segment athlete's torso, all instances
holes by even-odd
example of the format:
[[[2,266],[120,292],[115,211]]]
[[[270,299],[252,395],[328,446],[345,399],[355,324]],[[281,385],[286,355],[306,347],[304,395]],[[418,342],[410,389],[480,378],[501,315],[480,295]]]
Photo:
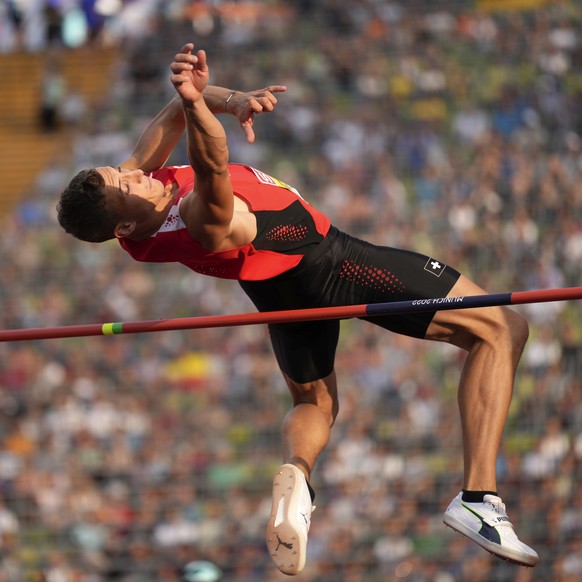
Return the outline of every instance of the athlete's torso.
[[[179,213],[180,203],[194,188],[195,176],[191,166],[169,167],[153,172],[153,177],[165,184],[176,182],[179,190],[175,201],[163,225],[153,236],[141,241],[119,238],[122,247],[136,260],[150,262],[179,262],[200,273],[216,277],[251,281],[269,279],[287,271],[299,264],[306,252],[324,239],[330,228],[330,220],[304,200],[296,190],[276,179],[249,166],[229,163],[229,171],[235,196],[244,201],[257,220],[257,235],[251,243],[237,248],[224,251],[211,252],[203,248],[188,232],[186,226]]]

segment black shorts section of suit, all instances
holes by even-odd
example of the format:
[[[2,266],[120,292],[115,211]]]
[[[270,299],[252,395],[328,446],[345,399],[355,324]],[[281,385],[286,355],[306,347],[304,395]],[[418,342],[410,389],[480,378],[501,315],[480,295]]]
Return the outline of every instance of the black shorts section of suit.
[[[456,270],[433,258],[415,252],[374,245],[346,234],[332,227],[327,236],[317,247],[309,251],[298,266],[283,274],[265,281],[241,281],[240,285],[259,311],[273,311],[412,300],[447,296],[460,275]],[[325,377],[333,371],[340,326],[339,320],[269,324],[270,337],[279,366],[294,381],[304,383]],[[393,332],[422,339],[436,311],[362,318]]]

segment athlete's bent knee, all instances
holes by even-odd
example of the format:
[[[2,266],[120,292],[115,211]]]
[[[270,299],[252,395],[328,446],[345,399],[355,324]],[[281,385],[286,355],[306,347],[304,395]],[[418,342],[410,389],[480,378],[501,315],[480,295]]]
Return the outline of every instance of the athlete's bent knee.
[[[326,417],[330,426],[333,425],[339,410],[339,405],[337,393],[337,388],[334,374],[326,378],[306,383],[299,383],[287,378],[287,381],[293,400],[294,407],[303,404],[311,404],[317,407]]]
[[[505,308],[501,308],[495,313],[490,326],[494,330],[489,338],[490,343],[500,349],[506,349],[510,346],[514,354],[520,355],[529,336],[529,326],[527,321],[523,316],[511,309]]]
[[[526,319],[518,313],[512,310],[507,310],[511,315],[508,322],[510,336],[514,348],[521,353],[529,337],[529,325]]]

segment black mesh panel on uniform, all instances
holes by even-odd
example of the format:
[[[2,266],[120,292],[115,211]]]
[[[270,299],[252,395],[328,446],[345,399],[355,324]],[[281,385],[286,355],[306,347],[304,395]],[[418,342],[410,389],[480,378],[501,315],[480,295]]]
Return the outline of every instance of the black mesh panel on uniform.
[[[311,247],[318,244],[324,237],[318,232],[313,218],[300,202],[296,201],[283,210],[267,211],[254,211],[257,221],[257,235],[252,245],[259,250],[267,250],[287,254],[303,254]]]

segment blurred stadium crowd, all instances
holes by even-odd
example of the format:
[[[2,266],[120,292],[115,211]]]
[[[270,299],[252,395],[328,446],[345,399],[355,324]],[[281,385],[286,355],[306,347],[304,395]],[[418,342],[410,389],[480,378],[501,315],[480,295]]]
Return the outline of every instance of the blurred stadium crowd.
[[[246,91],[277,83],[289,85],[276,112],[256,119],[257,143],[248,146],[240,129],[227,118],[232,161],[252,164],[291,184],[331,216],[336,225],[375,242],[418,249],[456,266],[492,293],[580,285],[582,263],[582,7],[578,1],[520,2],[521,10],[487,11],[478,2],[347,0],[244,2],[12,2],[2,9],[50,7],[65,17],[68,10],[102,6],[94,30],[89,18],[67,38],[61,32],[30,37],[30,13],[17,13],[6,50],[41,50],[50,42],[70,51],[72,41],[120,45],[120,59],[103,106],[68,120],[75,144],[39,176],[34,190],[0,225],[0,329],[248,312],[254,309],[234,283],[207,279],[178,266],[135,264],[113,243],[97,247],[77,242],[59,230],[53,209],[60,191],[73,173],[86,166],[116,164],[127,156],[146,123],[172,95],[167,66],[180,44],[192,40],[208,51],[213,83]],[[177,580],[177,569],[195,558],[218,563],[228,582],[262,582],[284,579],[272,565],[263,543],[273,472],[279,464],[278,429],[290,402],[262,327],[0,344],[0,582],[161,582]],[[455,390],[462,354],[452,349],[395,336],[358,321],[344,321],[338,361],[342,407],[331,444],[312,478],[316,493],[307,568],[297,581],[338,582],[573,582],[582,579],[582,310],[577,302],[520,306],[531,326],[499,463],[499,491],[521,538],[540,552],[540,563],[533,571],[496,560],[442,525],[442,512],[461,486],[462,456]],[[178,150],[170,162],[187,163],[184,152]]]

